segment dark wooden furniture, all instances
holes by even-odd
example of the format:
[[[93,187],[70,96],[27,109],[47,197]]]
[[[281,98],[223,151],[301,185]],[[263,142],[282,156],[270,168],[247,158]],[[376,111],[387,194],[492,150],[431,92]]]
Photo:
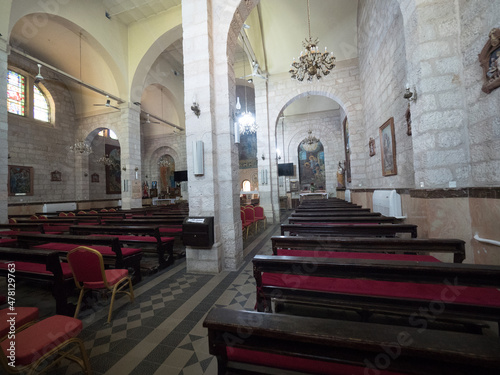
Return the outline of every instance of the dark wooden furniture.
[[[377,212],[370,212],[369,209],[364,210],[364,209],[355,210],[351,209],[343,210],[330,210],[300,211],[292,212],[291,217],[327,217],[332,216],[330,217],[341,216],[360,216],[364,217],[366,216],[370,217],[371,216],[375,217],[377,216],[381,216],[381,214]]]
[[[240,311],[224,308],[213,308],[204,320],[203,326],[208,329],[209,352],[218,359],[218,374],[279,374],[287,370],[294,370],[303,373],[311,373],[320,368],[332,373],[380,374],[383,370],[419,375],[442,375],[498,374],[500,370],[500,342],[493,337],[489,337],[464,333],[429,330],[419,330],[419,328],[382,325],[370,323],[347,324],[343,321],[246,311]]]
[[[0,260],[10,262],[17,262],[14,274],[16,280],[25,279],[40,282],[48,282],[52,283],[52,293],[56,302],[56,313],[62,315],[73,316],[75,309],[75,305],[67,303],[67,298],[75,286],[72,274],[68,273],[67,264],[61,264],[58,251],[47,251],[17,248],[8,248],[0,247]],[[0,268],[0,275],[6,276],[10,273],[8,263],[3,263]],[[65,271],[63,274],[63,267],[65,267]]]
[[[300,224],[323,223],[398,223],[402,221],[394,217],[376,216],[358,216],[356,215],[352,216],[348,215],[346,216],[324,216],[302,217],[289,217],[287,221],[291,224]]]
[[[130,248],[122,248],[119,239],[111,236],[107,237],[103,236],[96,237],[88,236],[66,235],[36,234],[21,234],[16,237],[20,247],[27,248],[37,246],[42,247],[46,250],[54,250],[59,251],[61,255],[64,255],[75,247],[82,246],[103,246],[111,250],[102,254],[105,261],[116,268],[129,268],[133,269],[133,279],[135,283],[141,281],[140,263],[142,256],[141,250]],[[57,246],[57,244],[68,244],[68,246]],[[56,244],[56,246],[51,246],[51,244]]]
[[[117,235],[121,243],[125,244],[146,246],[141,249],[146,252],[151,252],[149,247],[152,243],[156,245],[153,251],[157,254],[158,258],[159,268],[163,269],[174,263],[173,251],[174,237],[162,237],[159,231],[159,226],[122,226],[100,225],[92,225],[88,226],[80,225],[70,226],[70,234],[75,235],[90,235],[94,234],[103,235],[101,234]]]
[[[253,260],[254,275],[257,287],[257,307],[259,311],[271,310],[271,300],[276,303],[288,303],[313,306],[327,306],[331,308],[397,314],[411,317],[417,326],[419,319],[428,319],[429,310],[433,319],[468,319],[500,322],[500,282],[500,266],[490,266],[452,263],[430,262],[387,261],[359,259],[341,259],[256,255]],[[263,282],[263,273],[278,274],[268,286]],[[352,286],[349,280],[356,280],[356,286],[351,288],[352,292],[345,292],[346,287]],[[293,281],[294,287],[278,285],[284,279],[287,285]],[[408,283],[404,287],[404,292],[396,289],[402,286],[395,283]],[[322,279],[317,284],[312,277]],[[434,313],[439,306],[439,313]],[[324,290],[318,289],[327,286]],[[422,284],[426,285],[419,289]]]
[[[281,224],[281,235],[286,235],[287,231],[290,235],[309,236],[334,236],[377,237],[394,237],[398,234],[406,233],[411,235],[412,239],[417,237],[417,225],[409,224],[352,224],[332,224],[329,225],[299,224]]]
[[[449,253],[453,254],[453,263],[462,263],[465,258],[465,242],[458,239],[418,239],[414,238],[410,239],[396,238],[367,238],[345,237],[313,237],[291,236],[273,236],[271,239],[273,255],[277,255],[278,249],[302,250],[315,251],[336,251],[361,252],[365,253],[374,252],[386,252],[398,254],[414,253],[416,254],[439,253]]]

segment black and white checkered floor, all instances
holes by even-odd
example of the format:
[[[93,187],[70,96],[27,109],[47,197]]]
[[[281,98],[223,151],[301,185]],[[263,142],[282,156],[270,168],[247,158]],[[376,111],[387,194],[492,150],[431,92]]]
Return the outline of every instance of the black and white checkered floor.
[[[253,310],[255,303],[255,284],[253,276],[251,259],[256,253],[271,254],[270,236],[275,235],[280,225],[274,225],[249,240],[246,244],[244,262],[238,271],[233,272],[225,271],[216,275],[187,273],[185,259],[177,260],[173,266],[146,278],[134,287],[135,302],[131,304],[127,296],[120,297],[116,300],[111,324],[107,324],[108,300],[93,296],[98,300],[88,304],[92,308],[82,311],[79,316],[85,327],[79,336],[84,340],[89,356],[93,372],[98,375],[153,374],[171,375],[184,374],[217,374],[217,360],[209,354],[207,333],[202,324],[207,312],[214,306],[224,306],[232,308]],[[51,372],[58,375],[78,374],[82,371],[77,365],[73,364]],[[42,316],[52,308],[53,299],[49,296],[39,303]],[[30,298],[40,301],[40,294],[35,292]]]

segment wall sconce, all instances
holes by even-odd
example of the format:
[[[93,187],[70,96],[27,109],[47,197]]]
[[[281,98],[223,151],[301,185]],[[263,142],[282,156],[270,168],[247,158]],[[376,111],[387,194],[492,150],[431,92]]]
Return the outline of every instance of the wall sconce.
[[[408,102],[415,101],[417,100],[417,95],[415,86],[413,92],[410,91],[410,86],[408,82],[406,85],[406,90],[404,94],[404,98],[408,100]]]
[[[191,107],[191,109],[195,115],[199,118],[201,112],[200,109],[199,105],[197,101],[196,95],[194,95],[193,98],[193,103]]]
[[[122,170],[125,171],[127,170],[125,165],[124,167],[123,165]]]
[[[86,171],[84,174],[84,177],[88,177],[88,173]]]
[[[261,157],[263,161],[264,159],[265,161],[265,156],[263,153]]]

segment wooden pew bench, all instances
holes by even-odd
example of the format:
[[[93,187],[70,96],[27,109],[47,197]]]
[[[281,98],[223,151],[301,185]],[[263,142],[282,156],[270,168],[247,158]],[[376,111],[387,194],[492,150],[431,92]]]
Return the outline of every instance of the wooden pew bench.
[[[361,224],[357,223],[349,224],[340,224],[330,223],[325,225],[301,224],[281,224],[281,235],[286,235],[288,232],[290,235],[307,236],[339,236],[346,237],[350,236],[359,237],[394,237],[398,234],[410,234],[412,238],[417,238],[417,225],[409,224]]]
[[[371,323],[348,324],[344,321],[247,311],[241,311],[225,308],[213,308],[202,323],[208,329],[209,353],[217,357],[218,365],[218,374],[295,374],[300,373],[317,374],[395,375],[400,373],[419,375],[439,375],[443,374],[464,375],[478,374],[485,375],[498,374],[500,367],[500,342],[492,337],[464,333],[427,330],[422,331],[417,328],[383,325]]]
[[[325,217],[333,216],[331,217],[340,216],[363,216],[361,217],[370,216],[377,217],[382,215],[378,212],[371,212],[367,209],[368,210],[354,210],[334,210],[310,211],[312,212],[306,211],[307,212],[301,211],[296,211],[291,213],[291,217]]]
[[[163,269],[174,263],[173,251],[174,237],[162,237],[159,230],[160,226],[115,226],[105,225],[91,226],[78,225],[70,227],[70,234],[75,235],[115,235],[119,239],[121,243],[131,245],[138,245],[147,246],[141,249],[146,252],[151,252],[149,248],[150,244],[155,244],[153,252],[158,256],[159,269]]]
[[[75,286],[71,270],[67,263],[61,263],[59,257],[59,252],[55,251],[45,251],[29,249],[15,248],[0,248],[0,276],[14,275],[15,280],[24,279],[40,282],[48,282],[52,283],[52,293],[56,302],[56,313],[62,315],[73,316],[75,309],[75,305],[67,303],[67,298],[71,293]],[[12,273],[8,263],[15,262],[15,272]]]
[[[102,237],[81,236],[73,235],[29,234],[22,234],[17,237],[20,248],[32,248],[40,250],[51,250],[58,251],[63,257],[66,253],[79,246],[87,246],[99,251],[103,256],[105,263],[116,268],[129,268],[133,269],[133,281],[137,282],[141,281],[140,262],[142,257],[142,253],[141,249],[122,247],[120,241],[116,236]]]
[[[280,304],[287,303],[311,306],[321,306],[337,309],[358,311],[367,316],[374,312],[395,314],[408,317],[412,326],[426,325],[430,317],[434,319],[470,319],[476,321],[491,321],[500,325],[500,266],[494,266],[433,262],[388,261],[368,259],[341,259],[256,255],[253,260],[254,275],[257,287],[257,310],[262,311],[270,311],[274,302]]]
[[[405,254],[410,253],[421,254],[436,253],[453,254],[453,263],[462,263],[465,258],[465,242],[458,239],[426,239],[378,238],[335,237],[312,237],[290,236],[273,236],[271,239],[273,255],[292,256],[306,256],[297,254],[308,252],[313,253],[307,256],[321,256],[320,253],[332,251],[345,252],[377,252],[375,253],[387,252],[395,254]]]
[[[348,224],[352,223],[369,224],[391,223],[393,224],[401,222],[401,220],[394,217],[378,216],[366,216],[348,215],[346,216],[314,216],[308,217],[296,216],[288,217],[289,224],[299,224],[318,225],[322,225],[330,223],[341,223]]]

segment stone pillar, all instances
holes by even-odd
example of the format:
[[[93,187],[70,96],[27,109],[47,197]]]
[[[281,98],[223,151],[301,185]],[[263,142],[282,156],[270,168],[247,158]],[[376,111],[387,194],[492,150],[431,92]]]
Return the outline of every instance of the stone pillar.
[[[264,209],[265,215],[269,223],[275,223],[279,221],[279,199],[276,191],[273,187],[273,167],[276,163],[275,155],[276,149],[274,139],[275,141],[274,122],[271,126],[269,119],[268,102],[268,84],[266,80],[254,79],[255,97],[256,121],[258,125],[257,136],[257,148],[258,168],[259,188],[260,204]],[[264,154],[265,160],[261,159]]]
[[[411,87],[415,86],[418,95],[417,100],[411,104],[415,178],[415,187],[420,188],[441,188],[470,186],[471,182],[470,157],[467,125],[468,121],[464,80],[464,70],[460,48],[460,37],[461,33],[455,1],[448,0],[436,2],[417,2],[415,6],[401,6],[405,22],[405,31],[407,59],[407,79]]]
[[[8,216],[8,138],[8,119],[6,103],[7,103],[7,78],[7,61],[8,55],[7,51],[8,47],[6,40],[0,37],[0,223],[4,223],[7,222]]]
[[[239,199],[237,149],[234,143],[229,101],[227,60],[225,43],[214,42],[214,30],[221,25],[212,23],[212,0],[182,0],[184,63],[184,72],[186,124],[186,143],[190,216],[214,216],[215,244],[210,248],[186,248],[187,272],[203,272],[216,273],[224,269],[238,269],[243,257],[241,233],[241,224],[239,216]],[[203,174],[194,175],[194,165],[193,146],[197,141],[202,141],[204,146],[203,159]],[[198,102],[201,113],[199,117],[190,109],[194,101]]]
[[[122,106],[120,115],[121,115],[119,138],[120,142],[121,158],[121,162],[122,172],[121,170],[122,208],[125,209],[138,208],[142,207],[142,201],[141,174],[140,170],[141,166],[141,145],[140,122],[140,111],[135,108],[126,106]]]

